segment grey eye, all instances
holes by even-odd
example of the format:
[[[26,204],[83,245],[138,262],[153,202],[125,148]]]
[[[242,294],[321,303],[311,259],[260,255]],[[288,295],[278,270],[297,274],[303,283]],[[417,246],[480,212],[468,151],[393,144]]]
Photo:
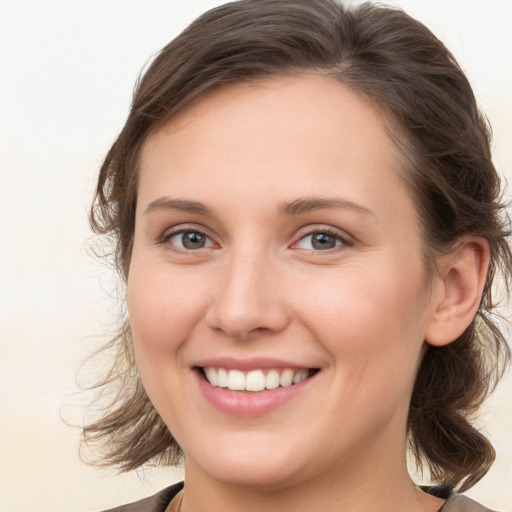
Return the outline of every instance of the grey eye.
[[[184,247],[188,249],[196,249],[204,247],[206,242],[206,237],[200,233],[194,232],[187,232],[182,234],[182,242]]]
[[[309,234],[305,236],[300,240],[298,244],[299,248],[303,249],[319,251],[333,249],[337,247],[342,245],[343,241],[340,236],[327,232],[321,231],[317,231]]]
[[[321,250],[330,249],[335,247],[337,241],[335,237],[331,235],[324,233],[316,233],[312,235],[312,238],[311,242],[314,249]]]
[[[200,232],[191,230],[181,231],[170,236],[168,240],[170,244],[176,247],[187,250],[195,250],[204,248],[210,246],[212,243],[210,239],[204,234]]]

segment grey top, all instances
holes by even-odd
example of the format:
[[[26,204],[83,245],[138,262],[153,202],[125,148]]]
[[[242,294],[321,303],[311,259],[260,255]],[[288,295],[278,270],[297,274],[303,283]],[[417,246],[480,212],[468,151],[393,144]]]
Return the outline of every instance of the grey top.
[[[164,489],[156,494],[133,503],[110,509],[103,512],[165,512],[166,508],[172,499],[183,487],[183,482],[180,482]],[[493,512],[493,511],[479,504],[473,500],[465,496],[452,493],[447,500],[439,512]]]
[[[461,495],[452,494],[447,500],[442,508],[440,512],[494,512],[489,509],[485,507],[473,500],[465,496]]]

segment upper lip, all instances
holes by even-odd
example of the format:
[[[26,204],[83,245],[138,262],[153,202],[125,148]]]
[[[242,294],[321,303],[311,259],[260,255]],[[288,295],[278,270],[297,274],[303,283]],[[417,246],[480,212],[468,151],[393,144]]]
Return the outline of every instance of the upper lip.
[[[229,369],[234,369],[242,371],[249,371],[259,369],[304,369],[319,368],[316,366],[312,366],[308,364],[303,364],[280,359],[259,357],[253,358],[242,359],[227,357],[218,357],[214,358],[208,358],[195,362],[194,367],[215,367]]]

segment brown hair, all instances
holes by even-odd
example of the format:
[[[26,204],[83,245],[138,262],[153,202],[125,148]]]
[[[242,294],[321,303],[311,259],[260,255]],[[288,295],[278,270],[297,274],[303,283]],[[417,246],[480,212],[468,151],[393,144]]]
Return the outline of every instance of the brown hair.
[[[125,281],[128,273],[134,232],[139,154],[146,138],[204,91],[223,84],[252,80],[267,76],[309,72],[327,74],[367,98],[383,113],[392,137],[407,159],[405,174],[420,213],[428,269],[435,272],[435,255],[452,247],[462,234],[482,235],[489,242],[491,262],[479,311],[463,335],[445,347],[429,347],[425,354],[415,384],[408,421],[410,447],[420,467],[427,466],[433,482],[467,490],[488,471],[496,452],[486,437],[472,425],[473,416],[501,376],[509,358],[509,349],[498,324],[491,288],[500,272],[507,291],[512,258],[509,245],[507,219],[500,201],[500,181],[491,160],[489,127],[477,106],[469,82],[449,51],[427,28],[398,9],[365,4],[350,9],[331,0],[243,0],[218,7],[201,16],[158,54],[137,86],[128,120],[102,164],[90,219],[95,232],[112,237],[115,244],[115,263]],[[156,458],[162,463],[173,464],[180,460],[180,448],[149,401],[136,371],[128,320],[111,344],[117,352],[115,363],[106,377],[98,385],[99,389],[121,383],[118,394],[101,419],[84,428],[84,440],[104,442],[104,462],[128,471]]]

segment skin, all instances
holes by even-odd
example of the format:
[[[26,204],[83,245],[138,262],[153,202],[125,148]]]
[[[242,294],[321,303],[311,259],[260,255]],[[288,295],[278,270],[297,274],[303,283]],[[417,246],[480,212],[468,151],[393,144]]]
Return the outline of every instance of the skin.
[[[405,462],[406,419],[413,384],[426,339],[435,344],[448,343],[477,306],[480,284],[466,284],[461,267],[473,280],[486,274],[482,245],[471,241],[439,266],[441,270],[427,288],[419,225],[414,202],[401,177],[403,160],[386,133],[378,115],[366,101],[332,79],[316,76],[270,78],[254,84],[224,86],[202,96],[147,140],[142,155],[134,244],[128,279],[128,304],[137,364],[149,397],[185,452],[186,491],[182,510],[195,512],[283,510],[436,511],[443,501],[426,495],[411,482]],[[254,417],[236,417],[219,411],[208,402],[198,386],[197,360],[212,357],[246,359],[269,356],[321,371],[295,397],[273,411]],[[206,234],[205,247],[185,250],[180,228]],[[311,232],[334,232],[334,248],[320,251],[312,245]],[[307,197],[344,201],[304,211],[291,207]],[[200,202],[206,210],[178,208],[168,200]],[[475,298],[466,305],[470,288]],[[460,311],[463,303],[468,311],[465,317]]]

